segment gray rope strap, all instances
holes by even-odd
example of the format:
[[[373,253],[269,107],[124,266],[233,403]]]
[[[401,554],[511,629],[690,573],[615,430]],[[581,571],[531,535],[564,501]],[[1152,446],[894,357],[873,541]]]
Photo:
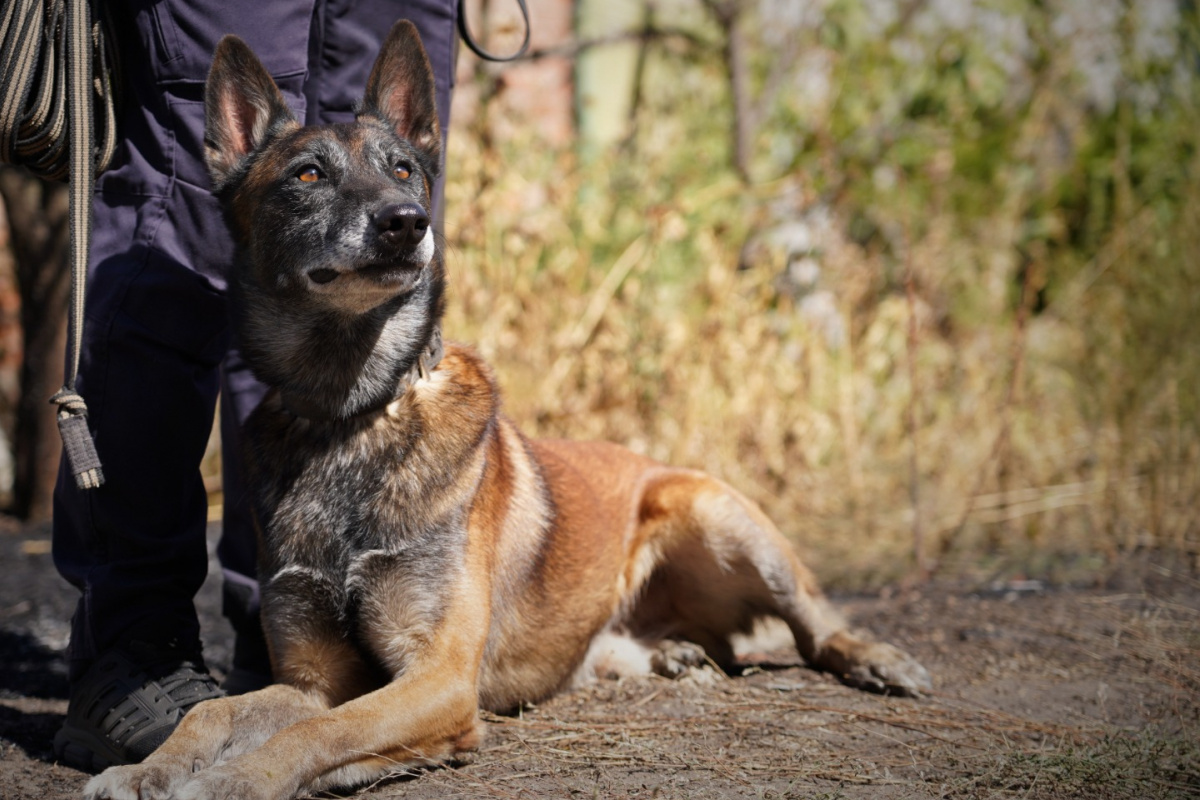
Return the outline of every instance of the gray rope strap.
[[[87,423],[87,409],[82,397],[72,389],[64,387],[51,398],[51,402],[59,407],[58,425],[64,446],[64,453],[79,488],[85,489],[97,488],[105,482],[101,466]]]
[[[53,180],[69,179],[70,255],[72,278],[65,384],[50,400],[58,407],[58,424],[69,468],[80,489],[96,488],[105,482],[87,420],[87,405],[75,389],[80,357],[95,174],[107,167],[115,149],[115,116],[111,74],[113,70],[110,45],[99,22],[94,23],[88,0],[5,0],[0,18],[0,162],[23,166],[42,178]],[[97,124],[100,129],[99,145],[95,139]]]

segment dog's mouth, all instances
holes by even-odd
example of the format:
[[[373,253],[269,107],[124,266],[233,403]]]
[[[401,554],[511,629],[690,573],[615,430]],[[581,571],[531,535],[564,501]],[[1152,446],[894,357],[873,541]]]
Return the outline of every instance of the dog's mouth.
[[[414,274],[419,271],[421,265],[408,263],[401,261],[389,260],[358,265],[350,269],[342,270],[326,267],[311,270],[306,273],[308,280],[319,286],[326,286],[341,278],[359,278],[383,285],[411,281]]]

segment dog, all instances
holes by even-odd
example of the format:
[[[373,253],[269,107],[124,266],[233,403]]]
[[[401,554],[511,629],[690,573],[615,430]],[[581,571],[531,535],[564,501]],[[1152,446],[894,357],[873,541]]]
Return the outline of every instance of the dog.
[[[699,471],[668,467],[611,444],[527,440],[499,410],[499,396],[490,370],[472,350],[441,339],[446,274],[430,221],[430,191],[441,165],[441,141],[431,68],[414,26],[400,21],[382,45],[355,122],[302,128],[265,70],[244,42],[228,36],[217,46],[206,89],[206,142],[209,167],[238,249],[232,282],[240,344],[250,365],[272,390],[246,424],[246,462],[259,532],[263,622],[277,683],[258,692],[200,703],[143,764],[113,767],[89,781],[84,794],[92,800],[198,798],[278,799],[369,782],[402,765],[438,763],[479,746],[481,709],[503,712],[547,697],[590,676],[654,670],[669,675],[706,660],[732,663],[730,636],[769,616],[783,620],[807,663],[866,690],[917,695],[931,686],[927,672],[904,651],[854,634],[826,602],[810,572],[761,510],[731,487]]]

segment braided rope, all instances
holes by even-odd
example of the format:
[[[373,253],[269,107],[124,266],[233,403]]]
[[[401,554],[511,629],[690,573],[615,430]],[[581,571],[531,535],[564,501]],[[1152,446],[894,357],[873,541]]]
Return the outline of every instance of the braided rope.
[[[0,162],[24,167],[37,176],[50,180],[67,180],[72,164],[68,120],[72,113],[72,96],[94,105],[85,115],[91,120],[97,137],[93,155],[96,172],[102,172],[111,161],[116,143],[113,48],[98,18],[94,20],[87,0],[5,0],[0,6]],[[95,82],[89,76],[86,83],[79,83],[84,72],[69,65],[69,50],[77,47],[90,75],[94,64]],[[81,112],[88,106],[78,105]]]
[[[58,407],[58,421],[66,458],[79,488],[98,488],[105,481],[87,422],[87,405],[75,389],[80,356],[95,173],[106,168],[114,153],[116,141],[111,49],[100,24],[94,20],[88,0],[6,0],[0,10],[0,162],[23,166],[39,177],[51,180],[69,179],[70,254],[72,281],[65,385],[50,401]]]

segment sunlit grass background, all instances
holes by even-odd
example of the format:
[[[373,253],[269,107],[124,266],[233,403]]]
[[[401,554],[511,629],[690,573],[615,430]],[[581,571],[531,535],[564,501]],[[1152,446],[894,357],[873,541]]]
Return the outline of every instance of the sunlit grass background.
[[[531,435],[607,438],[664,461],[710,470],[760,502],[833,586],[862,589],[926,574],[977,581],[1025,577],[1074,582],[1102,581],[1134,550],[1152,550],[1194,570],[1200,549],[1200,408],[1200,73],[1195,14],[1172,2],[793,3],[779,0],[740,5],[739,27],[750,46],[748,88],[758,107],[744,179],[733,164],[733,101],[722,46],[729,35],[706,4],[677,0],[651,10],[692,35],[644,42],[639,98],[627,138],[609,147],[554,146],[539,135],[537,121],[501,118],[496,71],[475,70],[477,106],[451,129],[445,242],[451,283],[447,336],[474,344],[494,365],[510,413]]]

